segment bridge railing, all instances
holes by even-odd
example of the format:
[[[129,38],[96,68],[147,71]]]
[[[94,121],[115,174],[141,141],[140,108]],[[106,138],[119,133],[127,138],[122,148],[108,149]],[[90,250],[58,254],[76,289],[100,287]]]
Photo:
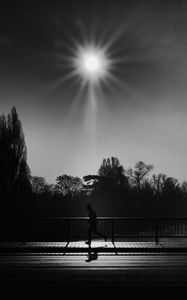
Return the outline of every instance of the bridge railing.
[[[1,230],[0,239],[2,241],[65,241],[69,242],[74,240],[87,239],[88,229],[88,217],[59,217],[53,218],[49,217],[41,218],[33,218],[29,217],[27,218],[12,218],[1,220],[0,221]],[[157,244],[160,238],[172,238],[187,237],[187,218],[147,218],[125,217],[98,217],[98,230],[106,235],[113,243],[116,239],[125,238],[132,238],[136,239],[147,238],[154,239]]]

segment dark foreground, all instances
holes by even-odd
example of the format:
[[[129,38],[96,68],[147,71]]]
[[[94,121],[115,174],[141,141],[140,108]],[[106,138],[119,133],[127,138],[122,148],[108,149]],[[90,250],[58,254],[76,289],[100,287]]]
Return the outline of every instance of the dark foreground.
[[[150,286],[154,287],[161,286],[170,286],[183,287],[187,286],[187,254],[157,254],[135,254],[116,254],[97,255],[93,254],[90,256],[78,254],[57,255],[53,254],[49,255],[45,254],[41,255],[32,255],[0,256],[0,263],[1,268],[0,275],[0,281],[2,285],[13,286],[41,286],[45,287],[49,286],[78,287],[97,287],[101,286],[112,287],[136,286],[134,287]]]
[[[135,254],[127,253],[118,255],[112,254],[92,255],[91,257],[84,254],[68,254],[64,255],[46,254],[39,255],[35,254],[9,255],[1,255],[0,260],[0,283],[1,287],[14,288],[50,288],[71,289],[96,289],[100,288],[105,289],[107,293],[112,289],[117,291],[124,290],[132,296],[136,296],[138,291],[139,296],[149,297],[149,299],[162,296],[171,298],[171,296],[177,299],[184,297],[183,293],[187,286],[187,254],[140,254]],[[151,294],[145,294],[151,290]]]
[[[141,298],[152,299],[187,299],[187,251],[183,248],[183,252],[163,251],[158,247],[157,251],[151,251],[152,248],[137,248],[137,253],[134,249],[128,248],[125,252],[119,251],[99,251],[96,246],[89,255],[87,247],[81,254],[79,246],[77,252],[74,244],[74,251],[67,252],[61,251],[53,252],[53,247],[48,253],[46,246],[42,252],[40,246],[37,252],[37,247],[17,247],[17,251],[1,251],[0,256],[0,287],[8,290],[17,289],[35,289],[52,290],[55,292],[60,289],[61,293],[68,291],[69,297],[73,292],[75,300],[78,295],[82,298],[89,298],[94,295],[98,298],[101,290],[105,293],[105,296],[120,295],[121,299],[137,299]]]

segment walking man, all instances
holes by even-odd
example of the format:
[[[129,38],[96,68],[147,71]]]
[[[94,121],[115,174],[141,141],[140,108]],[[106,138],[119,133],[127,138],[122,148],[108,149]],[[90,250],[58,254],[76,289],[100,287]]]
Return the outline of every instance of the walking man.
[[[89,217],[88,224],[89,222],[88,237],[88,241],[85,243],[89,245],[89,246],[91,245],[92,233],[96,234],[97,235],[102,237],[105,241],[105,242],[107,241],[107,237],[103,234],[99,232],[98,233],[97,226],[97,216],[95,210],[94,211],[92,207],[89,203],[87,206],[87,209],[89,213]]]

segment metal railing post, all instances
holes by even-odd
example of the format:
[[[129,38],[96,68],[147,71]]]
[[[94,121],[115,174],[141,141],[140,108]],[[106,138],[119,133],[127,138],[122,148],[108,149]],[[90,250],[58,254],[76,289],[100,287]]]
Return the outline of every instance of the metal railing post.
[[[112,227],[111,226],[112,236],[112,242],[114,245],[114,219],[111,220],[111,225]]]
[[[23,219],[23,229],[24,227],[23,232],[23,244],[25,245],[28,238],[28,228],[27,219]]]
[[[158,221],[156,218],[155,223],[155,241],[157,245],[158,243]]]
[[[70,240],[70,219],[68,219],[67,222],[67,241],[69,244]]]

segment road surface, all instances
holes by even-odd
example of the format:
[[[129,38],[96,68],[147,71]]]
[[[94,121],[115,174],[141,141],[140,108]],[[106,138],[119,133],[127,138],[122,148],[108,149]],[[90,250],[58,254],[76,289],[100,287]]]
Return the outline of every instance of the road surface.
[[[93,254],[90,258],[86,253],[73,254],[71,253],[63,255],[53,253],[31,254],[4,254],[0,256],[0,282],[1,286],[45,286],[84,287],[113,286],[113,287],[136,286],[166,286],[187,287],[187,254],[181,253],[170,254],[140,253],[135,254],[127,253],[117,255],[113,253],[101,254]]]

